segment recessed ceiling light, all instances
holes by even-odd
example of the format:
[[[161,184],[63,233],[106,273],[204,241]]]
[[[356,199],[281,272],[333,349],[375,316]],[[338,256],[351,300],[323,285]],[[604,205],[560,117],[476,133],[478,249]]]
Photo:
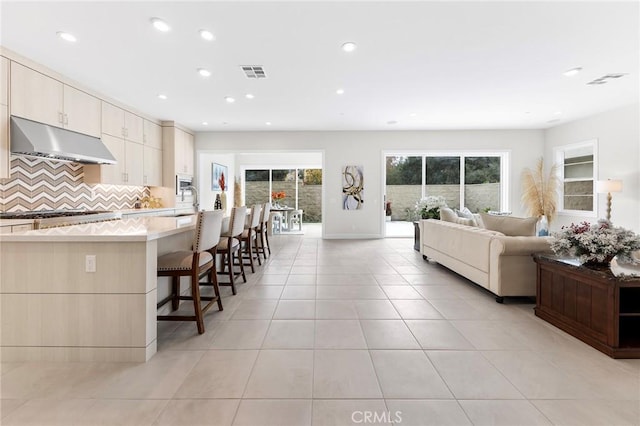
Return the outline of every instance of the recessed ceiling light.
[[[346,52],[353,52],[357,47],[356,43],[352,42],[345,42],[342,46],[342,50]]]
[[[166,22],[159,18],[152,18],[151,21],[152,25],[159,31],[164,32],[169,32],[171,28]]]
[[[557,116],[562,114],[562,111],[557,111],[553,113],[555,114],[553,115],[556,115]]]
[[[412,117],[416,117],[417,115],[417,113],[413,112],[415,113],[410,113],[409,116]]]
[[[215,38],[214,34],[207,30],[203,29],[199,31],[201,38],[207,41],[211,41],[215,39]]]
[[[337,89],[336,92],[336,94],[341,95],[345,93],[344,89]]]
[[[224,98],[227,103],[233,103],[235,102],[235,98],[228,96]]]
[[[252,94],[248,93],[245,95],[246,99],[254,99],[255,96]]]
[[[203,68],[199,68],[198,71],[199,74],[204,77],[208,77],[211,76],[211,71],[208,70]]]
[[[208,124],[208,122],[204,121],[206,122],[202,122],[202,125],[207,126]]]
[[[158,96],[157,97],[162,100],[166,100],[167,99],[167,95],[163,94],[158,94]]]
[[[568,77],[571,77],[577,75],[582,69],[581,67],[577,67],[572,69],[571,69],[564,72],[563,74]]]
[[[264,123],[268,126],[271,126],[272,124],[272,123],[268,121]]]
[[[72,43],[77,41],[76,37],[72,34],[67,32],[61,31],[60,31],[56,33],[60,38],[68,42],[72,42]]]
[[[386,122],[388,123],[386,124],[390,125],[394,125],[398,123],[396,120],[391,120]]]

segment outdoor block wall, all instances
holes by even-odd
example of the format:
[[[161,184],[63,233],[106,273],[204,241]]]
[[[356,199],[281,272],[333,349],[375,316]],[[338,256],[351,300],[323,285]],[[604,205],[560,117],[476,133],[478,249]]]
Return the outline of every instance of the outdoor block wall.
[[[314,223],[318,223],[322,221],[322,185],[304,185],[299,183],[298,188],[298,208],[303,210],[303,222]],[[245,204],[249,206],[270,201],[269,182],[263,181],[256,181],[252,182],[245,182]],[[273,182],[273,191],[284,191],[288,196],[280,204],[295,208],[295,182],[285,182]]]
[[[391,202],[392,216],[392,220],[414,220],[412,214],[416,204],[421,198],[421,185],[386,185],[386,200]],[[472,212],[484,211],[485,209],[496,210],[501,210],[500,201],[500,183],[483,184],[465,185],[465,204]],[[427,195],[443,196],[447,202],[447,205],[453,208],[459,208],[459,185],[427,185]]]

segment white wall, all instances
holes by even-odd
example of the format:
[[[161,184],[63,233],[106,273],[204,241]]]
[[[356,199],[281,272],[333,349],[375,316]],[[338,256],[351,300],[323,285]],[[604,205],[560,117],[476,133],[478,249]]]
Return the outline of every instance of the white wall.
[[[505,150],[510,152],[510,176],[511,185],[509,193],[510,206],[505,206],[516,215],[524,214],[520,202],[520,175],[523,167],[532,167],[543,152],[544,142],[542,130],[506,130],[502,131],[417,131],[395,132],[210,132],[196,133],[196,149],[198,157],[207,152],[233,153],[290,152],[323,151],[324,155],[323,167],[323,237],[328,238],[377,238],[383,236],[383,152],[411,151],[415,152],[440,150],[444,151]],[[341,167],[350,164],[364,166],[364,209],[359,211],[343,211],[341,205]]]
[[[545,157],[549,165],[553,158],[553,147],[595,139],[598,139],[598,180],[619,179],[623,180],[623,192],[613,194],[612,213],[612,221],[617,225],[640,232],[640,104],[634,104],[548,129],[545,133]],[[593,222],[595,218],[565,215],[560,215],[552,226],[552,230],[557,230],[561,226],[585,220]],[[598,194],[598,218],[606,217],[606,194]]]
[[[234,176],[236,176],[235,159],[234,154],[224,153],[208,153],[205,152],[196,154],[197,164],[197,181],[196,186],[198,187],[200,196],[200,208],[206,210],[212,210],[214,206],[215,196],[221,192],[212,190],[212,163],[224,165],[228,167],[228,176],[225,176],[228,187],[226,191],[227,197],[227,213],[229,213],[234,204]]]

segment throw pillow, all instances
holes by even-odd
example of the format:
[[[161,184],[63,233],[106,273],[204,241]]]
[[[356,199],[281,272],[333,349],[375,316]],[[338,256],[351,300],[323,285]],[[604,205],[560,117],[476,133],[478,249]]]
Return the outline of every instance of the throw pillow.
[[[520,218],[508,216],[497,216],[484,213],[480,213],[483,222],[486,229],[500,232],[508,236],[534,236],[538,219],[537,217],[524,218]]]
[[[476,214],[473,214],[476,224],[477,227],[481,228],[486,229],[486,228],[482,219],[481,215],[478,213],[474,213]]]
[[[464,219],[466,220],[462,222],[458,222],[469,226],[478,226],[478,224],[474,215],[466,206],[463,210],[461,210],[455,209],[455,212],[458,217],[459,218]]]
[[[455,223],[468,226],[473,226],[473,227],[477,226],[475,220],[461,217],[457,217],[455,221]]]
[[[439,211],[440,211],[440,219],[444,221],[451,222],[456,222],[456,221],[458,217],[452,209],[445,207],[441,207]]]

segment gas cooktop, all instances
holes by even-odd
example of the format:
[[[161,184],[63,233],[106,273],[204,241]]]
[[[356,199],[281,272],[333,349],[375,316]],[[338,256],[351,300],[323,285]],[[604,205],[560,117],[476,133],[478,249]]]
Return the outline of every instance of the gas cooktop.
[[[82,216],[89,215],[110,213],[109,211],[99,210],[80,210],[63,209],[59,210],[46,210],[34,211],[16,212],[0,213],[0,219],[43,219],[76,216]]]

